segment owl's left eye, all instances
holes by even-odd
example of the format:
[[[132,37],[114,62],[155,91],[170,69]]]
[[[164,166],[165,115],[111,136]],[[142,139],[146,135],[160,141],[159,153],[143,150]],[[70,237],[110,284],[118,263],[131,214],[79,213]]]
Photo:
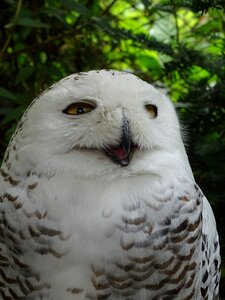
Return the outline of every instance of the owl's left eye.
[[[158,113],[158,111],[157,106],[156,106],[152,104],[146,104],[145,107],[146,111],[147,111],[151,118],[153,118],[153,119],[157,117]]]
[[[71,104],[63,110],[63,113],[70,115],[79,115],[87,113],[95,109],[95,105],[93,104],[88,103],[84,102],[76,102]]]

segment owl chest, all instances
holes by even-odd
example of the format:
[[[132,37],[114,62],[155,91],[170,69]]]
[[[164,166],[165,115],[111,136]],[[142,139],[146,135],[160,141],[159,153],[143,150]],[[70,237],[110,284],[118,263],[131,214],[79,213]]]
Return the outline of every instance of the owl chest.
[[[187,206],[186,210],[180,207],[180,203],[175,203],[172,192],[157,196],[147,192],[134,195],[129,193],[121,195],[118,193],[112,194],[108,191],[102,198],[98,196],[98,205],[88,206],[83,211],[83,223],[77,215],[77,223],[75,227],[80,229],[80,233],[74,232],[74,249],[79,249],[77,260],[82,261],[90,272],[91,284],[95,291],[103,295],[110,290],[113,295],[129,295],[135,299],[145,299],[142,294],[144,289],[148,297],[161,294],[170,287],[171,291],[178,294],[186,285],[194,287],[197,280],[196,273],[199,267],[196,259],[198,255],[200,228],[200,216],[197,205],[194,201]],[[188,295],[188,289],[183,293]],[[197,213],[192,213],[195,209]]]
[[[128,184],[123,182],[109,185],[90,182],[73,182],[68,185],[66,189],[59,189],[56,194],[52,193],[51,201],[45,202],[50,228],[53,223],[53,229],[61,233],[61,239],[66,247],[74,247],[81,256],[74,258],[82,260],[82,256],[88,260],[94,252],[96,257],[101,261],[103,256],[110,262],[114,260],[118,261],[118,256],[123,260],[136,255],[136,253],[145,260],[150,260],[150,255],[153,260],[161,259],[161,252],[165,258],[169,252],[177,255],[181,249],[181,242],[186,241],[190,238],[188,245],[193,245],[190,241],[197,242],[200,229],[200,215],[201,209],[195,198],[189,198],[181,193],[177,195],[174,187],[169,185],[163,186],[159,189],[155,188],[142,180],[142,182],[135,181]],[[189,246],[182,252],[188,252]]]
[[[128,186],[122,185],[109,187],[95,184],[88,184],[78,183],[65,191],[59,190],[56,194],[52,193],[51,201],[45,202],[45,208],[47,212],[45,220],[41,220],[37,228],[42,231],[43,235],[49,242],[45,252],[44,247],[34,248],[40,259],[36,265],[40,265],[48,273],[50,269],[57,271],[51,284],[57,286],[63,275],[63,285],[75,286],[79,290],[85,289],[82,282],[87,282],[86,277],[90,278],[87,289],[91,291],[92,295],[99,294],[104,295],[108,293],[119,295],[135,295],[136,299],[141,299],[143,289],[152,295],[157,295],[170,286],[171,282],[177,286],[176,294],[185,286],[194,285],[197,279],[194,275],[199,267],[196,261],[199,245],[199,238],[201,227],[200,205],[195,199],[182,194],[176,195],[173,187],[165,188],[159,192],[151,188],[146,189],[133,185]],[[35,238],[35,247],[36,247],[39,237]],[[41,228],[40,223],[46,224]],[[40,237],[40,244],[43,242]]]

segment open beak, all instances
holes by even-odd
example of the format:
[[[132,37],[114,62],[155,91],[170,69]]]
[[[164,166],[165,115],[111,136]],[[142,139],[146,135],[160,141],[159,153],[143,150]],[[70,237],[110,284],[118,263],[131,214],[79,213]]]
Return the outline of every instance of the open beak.
[[[122,167],[126,167],[129,163],[131,159],[133,152],[134,148],[135,148],[133,144],[132,143],[131,132],[129,124],[129,122],[124,116],[121,132],[121,140],[119,145],[117,146],[113,146],[107,147],[105,151],[106,155],[110,157],[112,161],[121,165]]]

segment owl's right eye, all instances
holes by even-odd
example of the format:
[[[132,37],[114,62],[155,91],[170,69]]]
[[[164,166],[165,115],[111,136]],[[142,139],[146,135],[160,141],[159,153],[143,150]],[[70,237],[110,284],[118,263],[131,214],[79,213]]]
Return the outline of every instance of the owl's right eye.
[[[79,115],[87,113],[95,109],[95,105],[90,103],[84,102],[76,102],[71,104],[63,110],[63,113],[70,115]]]

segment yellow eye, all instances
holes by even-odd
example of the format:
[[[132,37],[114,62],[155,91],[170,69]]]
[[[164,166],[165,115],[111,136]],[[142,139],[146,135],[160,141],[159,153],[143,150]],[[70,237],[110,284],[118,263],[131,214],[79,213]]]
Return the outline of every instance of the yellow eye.
[[[77,102],[70,105],[65,109],[64,108],[63,113],[70,115],[79,115],[87,113],[95,109],[95,106],[93,104],[82,102]]]
[[[157,106],[156,106],[152,104],[147,104],[146,103],[145,108],[149,114],[151,118],[156,118],[158,114],[158,111]]]

